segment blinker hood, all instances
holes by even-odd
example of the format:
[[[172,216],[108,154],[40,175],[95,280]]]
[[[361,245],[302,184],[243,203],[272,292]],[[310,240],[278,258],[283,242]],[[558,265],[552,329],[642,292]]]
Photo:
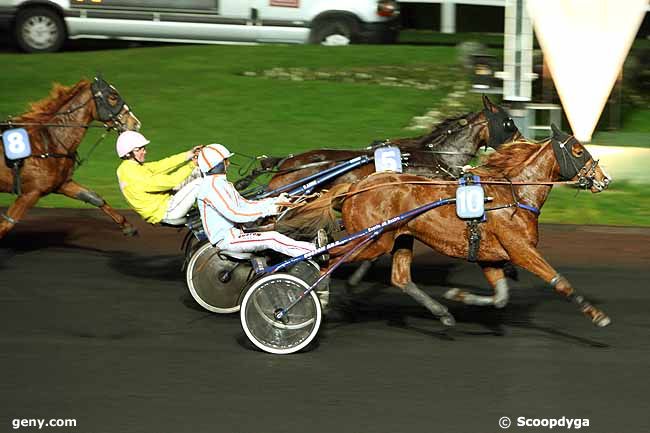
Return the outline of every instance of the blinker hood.
[[[585,147],[583,153],[579,156],[575,156],[571,149],[572,145],[578,141],[575,138],[561,131],[553,124],[551,124],[552,133],[551,142],[555,155],[560,168],[560,175],[562,180],[568,180],[573,179],[592,157]]]
[[[91,86],[91,90],[95,101],[98,117],[100,121],[105,122],[110,121],[120,113],[125,103],[125,102],[116,89],[104,80],[101,76],[95,77]],[[115,97],[115,103],[111,104],[109,100],[109,96]]]
[[[487,120],[490,137],[488,143],[490,147],[494,148],[504,143],[511,141],[514,136],[519,130],[512,119],[506,111],[499,107],[497,107],[497,111],[496,113],[486,107],[484,111]]]

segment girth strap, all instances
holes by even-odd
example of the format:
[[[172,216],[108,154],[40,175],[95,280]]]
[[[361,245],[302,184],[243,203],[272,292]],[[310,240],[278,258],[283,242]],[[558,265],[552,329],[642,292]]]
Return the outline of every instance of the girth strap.
[[[17,195],[21,195],[21,184],[20,171],[21,165],[18,161],[14,161],[12,165],[13,177],[13,183],[12,190],[13,194]]]
[[[476,262],[478,259],[478,254],[480,247],[481,236],[480,232],[479,227],[480,220],[475,219],[467,222],[468,230],[468,256],[467,260],[470,262]]]

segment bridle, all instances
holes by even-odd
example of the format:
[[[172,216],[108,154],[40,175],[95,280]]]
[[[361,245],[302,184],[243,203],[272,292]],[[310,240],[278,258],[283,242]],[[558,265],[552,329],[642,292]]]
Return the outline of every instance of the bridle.
[[[92,97],[95,102],[98,119],[104,123],[104,127],[108,130],[114,128],[121,132],[126,130],[126,122],[124,119],[125,114],[130,113],[130,109],[115,87],[106,82],[101,76],[95,77],[91,86]],[[116,99],[115,104],[111,104],[109,100],[110,96]],[[107,123],[112,122],[112,127]],[[115,125],[120,125],[116,129]]]
[[[465,118],[459,119],[457,128],[447,129],[444,134],[447,136],[460,132],[466,128],[472,128],[476,126],[481,126],[487,124],[490,136],[485,145],[485,150],[489,147],[494,147],[510,140],[518,131],[513,119],[502,110],[495,113],[485,107],[482,111],[486,120],[471,123]],[[474,156],[476,155],[468,152],[433,150],[435,143],[427,143],[426,147],[429,147],[429,153],[451,155]]]
[[[556,159],[559,165],[561,179],[565,180],[574,179],[577,175],[577,184],[580,188],[585,189],[591,188],[596,184],[600,188],[600,182],[597,182],[595,178],[599,160],[595,160],[588,151],[587,149],[583,149],[583,153],[579,156],[573,155],[567,147],[578,142],[574,136],[568,136],[562,141],[558,140],[558,137],[552,136],[551,140]]]
[[[104,124],[102,126],[98,125],[65,122],[61,123],[33,122],[13,122],[10,117],[6,122],[0,122],[0,126],[5,126],[11,128],[25,126],[38,126],[50,128],[104,128],[108,131],[112,130],[116,130],[120,132],[126,130],[126,124],[125,115],[131,112],[129,107],[114,87],[100,77],[95,77],[91,87],[92,96],[80,103],[66,110],[49,113],[50,116],[66,116],[86,107],[91,101],[95,102],[98,120]],[[107,99],[112,95],[118,100],[113,107]]]

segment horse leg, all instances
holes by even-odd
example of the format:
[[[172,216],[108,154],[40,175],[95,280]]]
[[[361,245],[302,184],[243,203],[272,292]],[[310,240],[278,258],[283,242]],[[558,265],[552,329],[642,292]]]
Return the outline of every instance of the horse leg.
[[[612,321],[604,312],[594,306],[573,288],[568,280],[559,274],[541,255],[535,248],[531,247],[523,249],[521,247],[512,253],[509,250],[512,262],[526,269],[535,274],[554,288],[556,292],[563,295],[569,300],[577,305],[580,310],[597,326],[602,327],[609,325]]]
[[[112,207],[107,204],[103,198],[93,191],[77,183],[73,180],[70,180],[65,183],[57,190],[55,192],[77,200],[80,200],[95,206],[99,208],[121,227],[123,234],[129,236],[133,236],[137,234],[137,229],[127,221],[125,217],[115,211]]]
[[[414,239],[411,235],[399,235],[395,241],[393,248],[393,256],[403,254],[412,254]],[[361,264],[350,277],[347,282],[350,287],[356,287],[371,268],[376,259],[364,261]],[[409,266],[405,272],[408,272],[407,277],[410,281],[410,261]],[[401,250],[407,250],[406,252],[400,253]],[[395,269],[394,265],[392,269]]]
[[[348,286],[353,287],[357,287],[363,278],[374,264],[375,260],[364,260],[348,279],[347,282]]]
[[[350,277],[347,282],[350,287],[356,287],[367,273],[370,269],[376,260],[377,259],[363,261],[361,264]],[[393,249],[393,255],[397,254],[400,250],[405,249],[412,252],[414,240],[412,236],[406,235],[399,235],[395,241]],[[408,273],[408,278],[410,281],[410,266],[407,271]]]
[[[2,239],[16,224],[25,214],[29,208],[31,208],[39,199],[41,195],[39,191],[32,191],[34,192],[25,193],[17,197],[13,204],[10,206],[5,214],[0,213],[0,239]]]
[[[440,320],[443,325],[450,327],[455,325],[455,320],[446,307],[436,301],[415,285],[411,279],[410,267],[412,260],[412,249],[398,249],[393,255],[391,280],[392,284],[398,287],[426,308]]]
[[[492,264],[480,263],[484,275],[494,290],[494,296],[489,296],[477,295],[467,291],[457,288],[453,288],[444,293],[444,298],[464,303],[468,305],[487,306],[491,305],[497,308],[502,308],[507,305],[509,297],[509,289],[503,266],[496,267]]]

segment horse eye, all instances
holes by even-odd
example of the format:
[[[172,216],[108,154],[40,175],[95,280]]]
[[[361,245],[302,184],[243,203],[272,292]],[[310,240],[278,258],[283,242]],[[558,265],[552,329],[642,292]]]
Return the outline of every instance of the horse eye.
[[[581,148],[574,148],[574,152],[575,156],[580,157],[584,154],[584,150]]]

